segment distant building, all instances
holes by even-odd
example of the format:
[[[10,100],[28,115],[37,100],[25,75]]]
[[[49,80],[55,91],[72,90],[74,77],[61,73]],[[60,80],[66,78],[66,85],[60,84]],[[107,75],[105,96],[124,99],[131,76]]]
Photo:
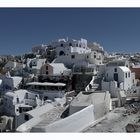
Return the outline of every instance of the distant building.
[[[56,47],[57,56],[69,55],[69,53],[76,53],[80,54],[89,53],[91,51],[87,46],[87,40],[85,39],[77,40],[71,39],[65,40],[67,39],[59,39],[56,41],[51,43],[51,47],[52,45],[55,49]]]
[[[130,62],[126,59],[116,59],[118,60],[114,60],[112,61],[107,63],[107,66],[125,66],[129,68],[130,66]]]
[[[41,54],[45,52],[48,47],[49,46],[45,45],[42,44],[37,46],[32,47],[32,52],[36,54]]]
[[[24,67],[25,66],[21,63],[20,63],[13,61],[9,61],[5,64],[4,69],[6,72],[9,71],[14,70],[19,71],[17,70],[21,71]]]
[[[100,44],[94,42],[93,44],[88,44],[88,46],[91,50],[91,55],[90,53],[89,61],[90,63],[99,65],[103,63],[104,57],[104,51],[103,47],[100,46]]]
[[[60,39],[57,41],[52,43],[52,44],[50,45],[55,46],[56,53],[57,55],[55,60],[53,61],[56,63],[64,63],[67,67],[72,68],[72,66],[76,63],[78,63],[83,61],[87,61],[87,60],[89,56],[87,55],[91,53],[91,48],[90,50],[87,46],[87,40],[83,39],[79,40],[70,40]]]

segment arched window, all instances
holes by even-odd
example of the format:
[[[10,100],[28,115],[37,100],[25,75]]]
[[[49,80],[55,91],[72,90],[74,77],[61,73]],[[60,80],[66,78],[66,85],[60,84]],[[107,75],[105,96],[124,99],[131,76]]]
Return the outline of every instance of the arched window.
[[[65,55],[64,51],[60,51],[59,54],[59,56]]]

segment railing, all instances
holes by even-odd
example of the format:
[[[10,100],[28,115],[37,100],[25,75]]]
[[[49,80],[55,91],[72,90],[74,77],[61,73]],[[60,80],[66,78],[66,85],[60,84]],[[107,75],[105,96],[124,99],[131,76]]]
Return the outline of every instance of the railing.
[[[92,79],[85,89],[85,91],[92,90],[92,89],[96,89],[98,86],[98,84],[94,84],[95,76],[93,76]],[[91,86],[91,87],[90,88],[90,86]]]

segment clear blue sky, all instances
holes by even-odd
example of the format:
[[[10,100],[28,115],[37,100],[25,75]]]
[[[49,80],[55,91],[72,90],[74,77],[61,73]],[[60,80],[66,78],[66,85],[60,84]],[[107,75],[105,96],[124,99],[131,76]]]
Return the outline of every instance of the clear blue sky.
[[[106,51],[111,52],[139,52],[140,50],[140,8],[135,9],[133,8],[123,8],[125,9],[113,8],[110,9],[106,8],[75,8],[77,9],[71,8],[56,8],[28,8],[30,9],[24,8],[0,8],[0,54],[21,54],[25,52],[31,51],[32,46],[40,44],[46,44],[55,39],[68,37],[76,39],[84,38],[91,42],[98,42],[103,46]]]

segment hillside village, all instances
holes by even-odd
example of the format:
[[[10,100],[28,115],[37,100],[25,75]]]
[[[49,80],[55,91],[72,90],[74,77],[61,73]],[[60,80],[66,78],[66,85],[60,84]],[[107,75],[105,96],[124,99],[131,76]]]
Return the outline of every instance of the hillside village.
[[[139,114],[140,106],[140,53],[128,54],[130,53],[112,53],[106,52],[102,46],[95,42],[89,42],[85,39],[73,40],[75,39],[59,39],[46,44],[37,45],[32,47],[32,52],[18,56],[8,55],[1,55],[0,58],[0,131],[3,132],[85,132],[140,132],[140,112]]]

